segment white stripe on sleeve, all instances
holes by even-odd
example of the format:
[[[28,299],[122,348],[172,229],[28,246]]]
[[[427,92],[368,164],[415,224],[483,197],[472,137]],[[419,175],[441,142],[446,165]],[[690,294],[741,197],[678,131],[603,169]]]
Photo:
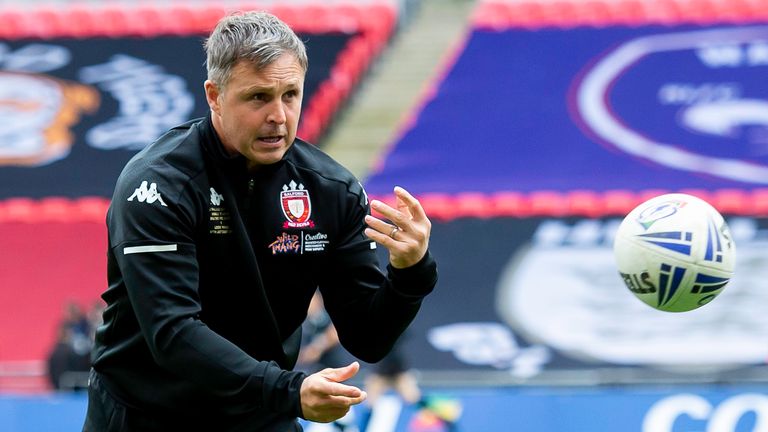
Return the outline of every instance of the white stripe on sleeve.
[[[159,252],[164,252],[177,251],[177,244],[171,244],[169,245],[153,245],[143,246],[125,247],[123,251],[125,255],[138,253]]]

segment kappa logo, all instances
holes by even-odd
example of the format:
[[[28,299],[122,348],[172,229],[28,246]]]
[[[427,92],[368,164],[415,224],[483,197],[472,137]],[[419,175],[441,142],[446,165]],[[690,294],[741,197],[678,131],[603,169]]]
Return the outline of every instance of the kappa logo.
[[[220,206],[222,202],[223,201],[224,201],[223,195],[217,193],[215,189],[212,186],[210,189],[210,202],[212,206]]]
[[[288,185],[283,185],[283,190],[280,194],[281,208],[287,221],[283,225],[283,229],[292,228],[314,227],[314,222],[310,220],[311,210],[311,202],[309,192],[305,189],[303,184],[298,184],[292,180]]]
[[[133,201],[134,197],[139,202],[145,202],[149,204],[153,204],[154,202],[159,201],[162,206],[167,206],[157,189],[157,185],[154,182],[150,184],[146,181],[142,181],[141,185],[135,189],[134,193],[126,201]]]

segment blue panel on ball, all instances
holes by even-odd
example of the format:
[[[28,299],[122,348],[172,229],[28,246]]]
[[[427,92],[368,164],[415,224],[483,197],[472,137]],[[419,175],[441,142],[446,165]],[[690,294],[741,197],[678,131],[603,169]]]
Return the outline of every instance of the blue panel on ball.
[[[646,240],[644,239],[645,242],[656,245],[675,252],[690,256],[691,252],[691,245],[688,244],[674,243],[658,241]]]
[[[673,267],[667,264],[661,264],[661,270],[659,280],[659,306],[662,306],[666,304],[673,298],[681,283],[686,271],[685,267]]]
[[[683,232],[679,231],[672,231],[668,232],[659,232],[655,233],[639,234],[638,237],[651,238],[655,238],[674,239],[681,240],[683,236]],[[690,232],[685,234],[690,235]]]
[[[692,293],[707,293],[715,291],[721,288],[729,282],[730,278],[726,278],[699,273],[696,277],[695,284],[692,289]]]

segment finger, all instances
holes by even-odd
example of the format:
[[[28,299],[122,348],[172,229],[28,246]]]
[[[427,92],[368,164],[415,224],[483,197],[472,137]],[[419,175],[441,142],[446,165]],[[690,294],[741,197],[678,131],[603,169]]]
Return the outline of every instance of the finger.
[[[366,228],[364,232],[366,236],[377,243],[382,245],[392,253],[400,248],[399,245],[407,240],[407,238],[402,230],[398,231],[394,239],[390,236],[391,228],[385,234],[371,228]]]
[[[348,407],[350,406],[359,404],[363,402],[367,399],[367,393],[363,391],[356,397],[351,397],[339,395],[333,395],[329,396],[329,399],[333,405],[340,406],[344,406]]]
[[[409,218],[411,218],[411,212],[409,208],[408,204],[402,196],[398,195],[398,191],[405,191],[401,188],[395,186],[395,198],[397,211],[398,210]]]
[[[371,203],[372,208],[384,216],[392,222],[392,224],[399,226],[402,229],[407,230],[410,226],[411,218],[402,212],[382,202],[374,199]]]
[[[328,385],[317,390],[329,397],[340,397],[352,399],[358,399],[364,395],[364,392],[360,389],[354,386],[351,386],[339,383],[327,383]]]
[[[341,382],[349,379],[355,376],[359,370],[360,366],[356,361],[344,367],[340,368],[331,368],[325,369],[322,373],[322,375],[331,380],[337,382]]]
[[[398,211],[386,203],[375,199],[371,201],[371,205],[372,209],[384,216],[386,218],[391,220],[395,218]]]
[[[394,227],[392,224],[386,222],[372,216],[368,215],[365,220],[369,227],[373,229],[382,234],[389,235]]]
[[[370,239],[377,243],[389,248],[390,244],[393,240],[387,236],[375,230],[370,228],[366,228],[363,233]]]
[[[412,218],[415,220],[422,220],[427,218],[426,214],[423,209],[423,208],[418,200],[406,190],[400,186],[396,186],[394,189],[395,194],[398,199],[398,203],[402,200],[406,205]]]

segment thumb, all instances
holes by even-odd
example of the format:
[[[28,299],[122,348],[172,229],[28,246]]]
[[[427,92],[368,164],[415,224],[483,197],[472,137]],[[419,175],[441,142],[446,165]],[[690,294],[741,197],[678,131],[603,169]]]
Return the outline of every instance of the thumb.
[[[334,368],[326,369],[323,374],[325,377],[335,382],[342,382],[347,380],[355,376],[359,370],[360,366],[358,362],[354,362],[349,365],[341,368]]]

